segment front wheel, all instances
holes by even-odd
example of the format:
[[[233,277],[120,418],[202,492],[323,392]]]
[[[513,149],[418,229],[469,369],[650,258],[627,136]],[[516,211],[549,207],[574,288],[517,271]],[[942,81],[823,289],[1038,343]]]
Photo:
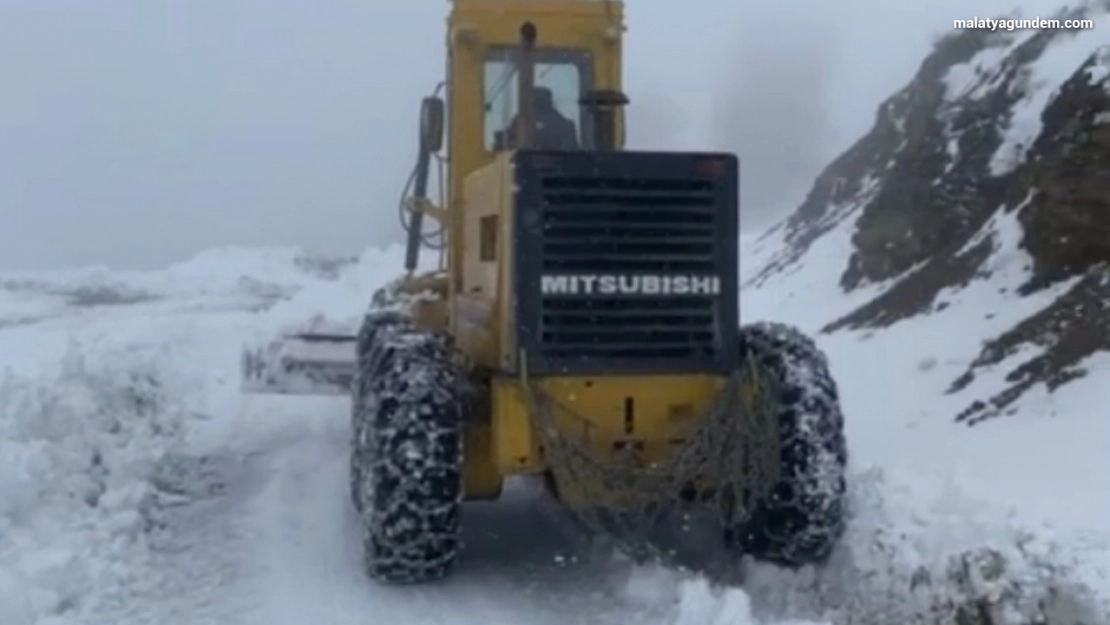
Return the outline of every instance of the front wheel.
[[[837,387],[828,367],[827,359],[812,340],[793,327],[777,323],[756,323],[740,327],[741,363],[754,363],[777,391],[777,421],[779,428],[779,480],[764,499],[756,504],[748,521],[741,526],[726,529],[726,539],[732,548],[760,560],[793,568],[823,562],[830,554],[843,533],[845,512],[847,448]]]
[[[358,337],[358,371],[355,383],[351,469],[352,493],[363,524],[365,570],[372,578],[389,583],[418,583],[443,578],[453,568],[459,548],[459,510],[462,499],[463,394],[465,381],[452,358],[453,350],[445,336],[424,330],[398,313],[384,312],[368,314]]]

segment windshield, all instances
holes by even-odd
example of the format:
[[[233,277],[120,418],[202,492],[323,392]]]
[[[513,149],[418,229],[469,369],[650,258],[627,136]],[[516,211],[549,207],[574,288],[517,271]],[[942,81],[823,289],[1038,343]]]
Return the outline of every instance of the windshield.
[[[576,142],[582,146],[587,144],[589,120],[578,103],[580,96],[592,88],[592,74],[588,54],[581,51],[542,49],[536,51],[535,76],[534,85],[550,91],[554,112],[572,124]],[[486,60],[484,68],[484,127],[485,147],[490,150],[503,149],[518,110],[517,85],[517,74],[513,58],[514,48],[498,48],[491,51]]]

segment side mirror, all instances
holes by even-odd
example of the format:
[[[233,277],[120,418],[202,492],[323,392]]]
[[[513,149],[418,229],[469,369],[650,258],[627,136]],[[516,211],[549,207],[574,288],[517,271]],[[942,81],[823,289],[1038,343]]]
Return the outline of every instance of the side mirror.
[[[445,104],[442,98],[436,97],[427,97],[422,100],[420,115],[420,140],[422,149],[432,153],[438,152],[442,149],[444,136]]]

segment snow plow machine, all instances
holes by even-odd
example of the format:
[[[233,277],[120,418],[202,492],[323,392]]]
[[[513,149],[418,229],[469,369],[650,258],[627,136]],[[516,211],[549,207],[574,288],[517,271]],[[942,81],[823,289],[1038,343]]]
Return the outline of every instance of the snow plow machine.
[[[766,322],[740,325],[738,295],[738,159],[732,154],[631,151],[626,149],[621,60],[624,14],[621,2],[599,0],[452,0],[447,21],[447,79],[420,107],[418,158],[400,211],[409,236],[400,278],[375,293],[356,333],[294,333],[243,355],[243,388],[253,393],[348,394],[352,398],[351,499],[362,520],[365,568],[371,577],[386,583],[418,583],[445,577],[459,557],[463,501],[498,499],[507,478],[523,474],[541,478],[572,516],[641,554],[649,553],[657,525],[698,512],[711,518],[724,553],[750,556],[790,567],[822,562],[843,533],[846,450],[837,389],[824,356],[810,339],[791,326]],[[429,176],[446,163],[445,198],[428,197]],[[419,272],[421,248],[437,249],[438,262]]]

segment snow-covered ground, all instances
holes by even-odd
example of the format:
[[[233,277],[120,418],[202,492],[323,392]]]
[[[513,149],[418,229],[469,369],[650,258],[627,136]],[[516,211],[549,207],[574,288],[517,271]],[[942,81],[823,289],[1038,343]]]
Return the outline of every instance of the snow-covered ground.
[[[855,219],[847,219],[818,239],[799,263],[755,281],[761,270],[783,249],[782,231],[742,238],[742,320],[773,319],[795,324],[818,337],[841,387],[849,442],[860,501],[886,500],[885,511],[895,514],[885,532],[904,533],[915,548],[892,551],[900,575],[913,570],[915,557],[932,558],[978,544],[999,547],[1031,540],[1050,550],[1050,556],[1018,557],[1032,571],[1052,561],[1094,591],[1103,605],[1110,596],[1110,467],[1105,450],[1110,446],[1110,422],[1104,417],[1110,394],[1106,382],[1110,358],[1102,352],[1082,363],[1089,375],[1050,394],[1042,384],[1023,396],[1005,416],[971,428],[955,421],[955,416],[977,398],[990,397],[1004,387],[1013,364],[1031,356],[1023,350],[995,366],[977,372],[976,380],[958,392],[947,391],[981,351],[985,337],[993,337],[1051,303],[1075,283],[1070,280],[1025,298],[1017,295],[1018,287],[1027,280],[1032,261],[1021,247],[1021,230],[1015,212],[999,212],[974,239],[991,238],[994,249],[984,268],[990,276],[941,293],[934,311],[880,329],[819,334],[821,328],[885,291],[894,283],[867,285],[846,296],[839,288],[840,275],[850,254]],[[865,527],[882,527],[873,510],[857,508],[856,535]],[[879,479],[865,495],[858,490],[866,475]]]
[[[1110,462],[1101,451],[1110,441],[1110,424],[1097,417],[1110,396],[1097,375],[1068,386],[1059,397],[1028,398],[1015,416],[972,430],[951,421],[962,400],[942,395],[946,385],[976,353],[985,325],[1019,313],[1012,304],[965,291],[948,311],[867,338],[851,333],[820,338],[843,388],[853,457],[853,523],[843,546],[824,570],[791,573],[766,566],[748,566],[745,589],[722,589],[695,575],[632,565],[583,547],[583,539],[529,483],[514,484],[501,502],[466,507],[466,552],[458,573],[442,585],[408,588],[377,587],[360,572],[357,523],[346,496],[347,405],[342,399],[245,396],[238,391],[239,348],[317,312],[342,320],[358,316],[370,294],[401,266],[399,250],[371,251],[334,275],[288,250],[211,251],[161,272],[120,273],[99,269],[0,278],[0,625],[171,625],[397,624],[798,625],[805,619],[900,624],[955,595],[949,559],[968,548],[991,546],[1005,555],[1012,570],[994,590],[1011,580],[1024,592],[1042,588],[1044,575],[1065,585],[1081,581],[1094,591],[1110,589],[1101,571],[1110,568]],[[791,320],[811,331],[844,308],[827,264],[808,262],[804,269],[742,296],[745,316]],[[755,266],[763,249],[745,239],[745,269]],[[1078,602],[1089,594],[1067,586],[1059,596]],[[830,235],[824,253],[843,254]]]

